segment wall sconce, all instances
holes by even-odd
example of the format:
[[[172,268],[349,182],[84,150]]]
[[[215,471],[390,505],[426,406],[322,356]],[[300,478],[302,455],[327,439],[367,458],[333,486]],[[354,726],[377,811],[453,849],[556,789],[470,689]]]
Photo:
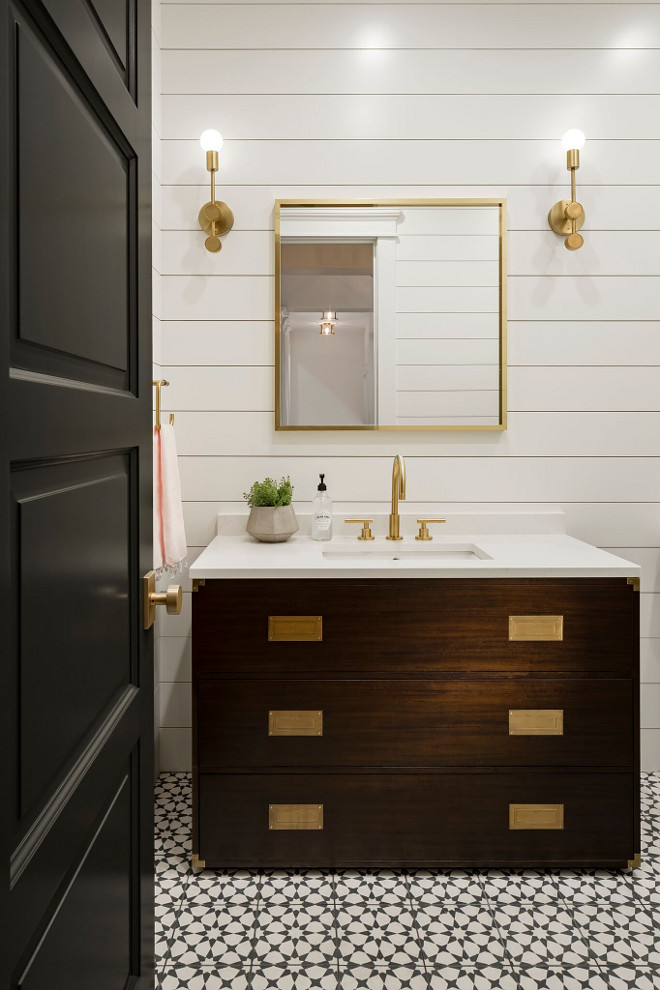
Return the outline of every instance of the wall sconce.
[[[320,323],[320,335],[334,335],[334,328],[338,322],[336,311],[324,311]]]
[[[225,202],[215,200],[215,174],[219,166],[219,152],[223,143],[222,137],[217,130],[209,129],[203,132],[200,138],[201,147],[206,153],[206,163],[207,169],[211,174],[211,200],[200,209],[198,217],[199,224],[203,231],[209,235],[205,241],[205,246],[208,251],[214,253],[219,252],[222,247],[220,237],[229,232],[233,227],[234,219],[232,212]]]
[[[564,134],[561,139],[561,146],[567,156],[567,167],[571,175],[571,199],[560,201],[553,206],[548,215],[548,221],[551,228],[556,234],[565,237],[565,247],[569,250],[577,250],[584,244],[583,237],[577,232],[582,228],[585,218],[584,209],[576,199],[576,186],[575,173],[580,165],[580,150],[585,142],[585,136],[583,132],[577,129],[571,129]]]

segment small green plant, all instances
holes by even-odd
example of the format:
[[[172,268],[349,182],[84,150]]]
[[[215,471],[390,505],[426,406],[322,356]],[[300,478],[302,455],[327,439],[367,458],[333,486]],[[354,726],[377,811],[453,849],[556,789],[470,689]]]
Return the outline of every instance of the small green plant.
[[[244,492],[244,497],[250,507],[280,507],[290,505],[292,500],[293,487],[288,476],[282,477],[278,486],[275,480],[269,477],[265,478],[262,482],[254,482],[249,492]]]

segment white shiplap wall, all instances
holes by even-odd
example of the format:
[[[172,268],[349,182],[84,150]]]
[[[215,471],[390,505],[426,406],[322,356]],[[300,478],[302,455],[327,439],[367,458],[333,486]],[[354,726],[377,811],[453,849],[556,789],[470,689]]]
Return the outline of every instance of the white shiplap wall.
[[[298,505],[310,501],[317,473],[325,470],[338,513],[387,502],[393,453],[407,456],[410,511],[560,508],[567,513],[570,532],[642,565],[643,760],[646,767],[660,768],[660,99],[660,3],[468,3],[163,3],[160,127],[162,146],[160,228],[155,258],[163,300],[156,303],[168,411],[175,410],[188,537],[193,558],[213,536],[216,512],[242,508],[241,492],[263,474],[291,473]],[[509,430],[502,434],[407,435],[275,434],[273,430],[273,200],[288,197],[372,196],[507,196],[509,211]],[[161,759],[164,768],[183,769],[190,764],[190,601],[185,594],[183,616],[162,622],[161,693]],[[570,126],[581,126],[589,138],[578,179],[587,214],[584,249],[572,255],[546,226],[549,206],[566,195],[568,178],[557,138]],[[219,194],[231,205],[237,222],[218,257],[205,253],[195,217],[208,192],[198,136],[205,127],[218,127],[224,135]]]

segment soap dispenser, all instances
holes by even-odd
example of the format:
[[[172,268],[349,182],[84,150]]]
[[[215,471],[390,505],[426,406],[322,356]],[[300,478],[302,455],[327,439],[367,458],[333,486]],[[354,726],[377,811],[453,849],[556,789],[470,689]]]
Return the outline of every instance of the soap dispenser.
[[[332,499],[327,493],[327,487],[324,482],[325,474],[319,474],[320,482],[317,489],[317,493],[312,504],[312,539],[318,541],[329,541],[332,537]]]

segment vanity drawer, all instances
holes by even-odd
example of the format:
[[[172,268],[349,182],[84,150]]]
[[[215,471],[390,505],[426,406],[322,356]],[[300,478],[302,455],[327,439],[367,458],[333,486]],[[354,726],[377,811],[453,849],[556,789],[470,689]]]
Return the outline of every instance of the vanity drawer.
[[[423,671],[599,671],[632,677],[637,648],[636,623],[639,597],[623,577],[590,579],[498,579],[322,580],[209,580],[193,597],[194,664],[197,676],[226,672],[253,674],[365,673]],[[303,640],[287,631],[310,630]],[[279,629],[286,638],[272,639],[272,629]]]
[[[412,773],[379,773],[198,774],[198,853],[208,866],[244,867],[509,866],[515,867],[624,866],[634,857],[633,808],[633,773]]]
[[[203,769],[306,767],[566,766],[583,767],[630,767],[633,763],[633,720],[632,681],[619,680],[479,679],[469,680],[311,680],[200,680],[198,687],[197,712],[198,765]]]

